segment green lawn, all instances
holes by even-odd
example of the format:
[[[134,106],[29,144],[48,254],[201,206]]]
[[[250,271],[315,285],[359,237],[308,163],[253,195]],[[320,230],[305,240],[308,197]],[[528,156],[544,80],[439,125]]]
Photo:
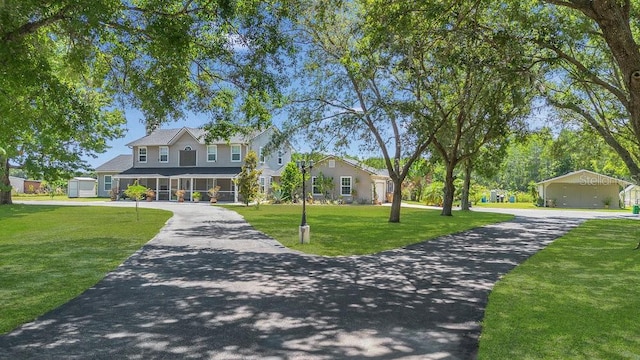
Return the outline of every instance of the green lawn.
[[[490,208],[513,209],[533,209],[553,211],[571,211],[575,210],[580,211],[587,211],[610,212],[616,212],[631,213],[631,208],[623,209],[589,209],[567,208],[563,208],[557,207],[553,208],[549,207],[538,207],[531,203],[507,203],[479,203],[473,206],[479,208]]]
[[[507,202],[503,203],[479,203],[472,206],[482,208],[496,208],[517,209],[544,209],[536,206],[530,202],[520,202],[512,203]]]
[[[131,208],[115,208],[76,206],[8,205],[0,207],[0,333],[6,332],[21,324],[57,307],[75,297],[97,282],[153,237],[172,214],[162,210],[140,209],[140,222],[135,220],[135,210]]]
[[[12,200],[17,201],[62,201],[85,202],[105,202],[111,200],[108,198],[100,198],[96,197],[90,198],[70,198],[66,195],[54,195],[52,198],[50,195],[42,194],[12,194]]]
[[[269,235],[288,247],[308,253],[332,256],[370,254],[401,247],[437,237],[442,235],[454,233],[488,224],[513,219],[511,215],[455,211],[453,217],[442,217],[439,210],[431,210],[402,208],[401,223],[387,223],[390,207],[351,205],[330,206],[326,205],[307,206],[307,221],[311,229],[311,244],[299,244],[298,232],[302,208],[298,205],[262,205],[258,210],[254,207],[226,206],[244,216],[247,221],[257,229]]]
[[[635,220],[591,220],[572,231],[516,268],[499,282],[491,293],[484,320],[480,344],[479,359],[640,359],[640,284],[640,250],[633,250],[640,238],[640,222]]]

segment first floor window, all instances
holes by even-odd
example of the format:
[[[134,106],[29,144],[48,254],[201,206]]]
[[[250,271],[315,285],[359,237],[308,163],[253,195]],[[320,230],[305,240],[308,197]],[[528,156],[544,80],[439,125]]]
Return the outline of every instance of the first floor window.
[[[236,144],[237,145],[231,145],[231,162],[240,162],[241,160],[241,146]]]
[[[216,162],[217,160],[217,146],[215,145],[210,145],[208,146],[207,147],[207,162]]]
[[[321,195],[320,186],[318,182],[319,179],[315,176],[313,176],[312,179],[312,193],[315,195]]]
[[[147,161],[147,148],[145,147],[139,147],[138,150],[138,161],[141,163],[146,163]]]
[[[104,178],[104,191],[111,191],[112,187],[112,176],[110,175],[105,175]]]
[[[349,176],[343,176],[340,178],[341,184],[341,195],[344,196],[349,196],[351,195],[352,185],[352,178]]]
[[[266,187],[266,182],[265,177],[260,177],[259,180],[260,188],[260,192],[265,193]]]
[[[166,146],[160,146],[159,149],[159,162],[163,163],[167,163],[169,158],[169,148]]]

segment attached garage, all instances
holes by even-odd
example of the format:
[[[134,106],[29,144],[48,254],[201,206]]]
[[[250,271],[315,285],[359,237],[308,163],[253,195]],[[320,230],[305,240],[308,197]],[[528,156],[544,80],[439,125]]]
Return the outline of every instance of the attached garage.
[[[537,183],[539,196],[543,198],[545,206],[551,206],[563,208],[576,208],[599,209],[606,208],[619,209],[619,194],[622,189],[630,184],[629,182],[586,170],[580,170],[565,175],[550,179]]]
[[[91,197],[97,197],[96,185],[97,183],[96,179],[84,177],[76,177],[68,181],[68,190],[67,194],[69,198],[76,198],[80,197],[84,198]]]

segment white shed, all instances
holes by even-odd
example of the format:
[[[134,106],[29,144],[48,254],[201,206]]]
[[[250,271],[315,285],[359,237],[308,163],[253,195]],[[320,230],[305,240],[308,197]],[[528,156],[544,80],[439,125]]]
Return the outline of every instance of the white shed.
[[[85,198],[92,197],[97,197],[97,190],[96,186],[97,184],[97,180],[93,178],[83,177],[76,177],[68,181],[68,190],[67,194],[69,198],[76,198],[81,197]]]
[[[18,193],[23,193],[24,191],[24,187],[25,179],[17,177],[11,176],[9,176],[11,186],[17,194]]]

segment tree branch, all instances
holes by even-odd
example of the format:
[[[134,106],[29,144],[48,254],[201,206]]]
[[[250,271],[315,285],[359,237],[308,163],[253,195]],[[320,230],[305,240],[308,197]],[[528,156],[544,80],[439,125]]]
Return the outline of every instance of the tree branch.
[[[24,24],[18,28],[10,32],[6,33],[3,37],[3,42],[10,42],[15,41],[22,37],[35,32],[39,29],[54,23],[58,21],[63,20],[67,18],[67,12],[70,8],[70,6],[65,6],[57,12],[49,17],[44,18],[31,22]]]
[[[568,54],[556,46],[536,40],[535,42],[539,45],[555,52],[560,57],[574,66],[582,73],[588,76],[592,82],[604,88],[614,95],[621,102],[625,108],[629,109],[629,100],[628,100],[625,92],[610,84],[591,72],[587,67],[574,57]]]

